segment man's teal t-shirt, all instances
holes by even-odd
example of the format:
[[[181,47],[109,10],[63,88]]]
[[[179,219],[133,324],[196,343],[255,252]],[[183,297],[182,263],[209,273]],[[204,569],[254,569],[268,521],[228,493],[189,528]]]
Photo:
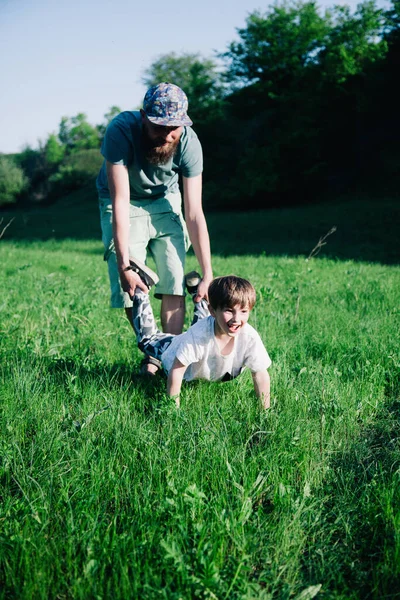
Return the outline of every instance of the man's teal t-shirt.
[[[129,173],[130,187],[130,197],[131,201],[155,200],[165,197],[166,194],[179,192],[179,173],[186,177],[194,177],[200,174],[203,168],[202,148],[196,133],[189,127],[184,127],[181,136],[175,155],[164,165],[157,166],[150,163],[145,159],[141,144],[142,132],[142,120],[140,111],[126,111],[121,113],[113,119],[107,128],[101,148],[101,152],[105,159],[96,181],[99,196],[103,198],[110,198],[108,186],[106,168],[106,160],[114,164],[126,165]]]

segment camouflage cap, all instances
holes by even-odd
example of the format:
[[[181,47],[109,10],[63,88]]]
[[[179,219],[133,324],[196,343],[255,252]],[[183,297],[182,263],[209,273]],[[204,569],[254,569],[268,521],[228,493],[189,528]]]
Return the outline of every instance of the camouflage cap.
[[[150,88],[145,95],[143,105],[143,109],[146,115],[151,122],[157,125],[171,126],[192,125],[192,120],[187,116],[188,102],[187,97],[183,90],[177,86],[168,82],[164,82]]]

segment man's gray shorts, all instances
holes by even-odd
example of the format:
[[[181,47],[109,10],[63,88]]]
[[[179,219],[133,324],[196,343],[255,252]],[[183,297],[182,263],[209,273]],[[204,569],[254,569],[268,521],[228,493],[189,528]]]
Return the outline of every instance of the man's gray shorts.
[[[189,237],[181,211],[181,194],[170,194],[163,199],[137,202],[131,201],[130,206],[129,255],[145,263],[148,251],[155,261],[159,282],[155,288],[155,296],[160,298],[163,294],[184,296],[184,266],[186,252],[190,245]],[[107,262],[111,289],[111,307],[115,308],[132,307],[132,302],[128,294],[121,289],[113,240],[112,225],[112,206],[110,198],[99,198],[102,238],[105,249],[104,257]]]

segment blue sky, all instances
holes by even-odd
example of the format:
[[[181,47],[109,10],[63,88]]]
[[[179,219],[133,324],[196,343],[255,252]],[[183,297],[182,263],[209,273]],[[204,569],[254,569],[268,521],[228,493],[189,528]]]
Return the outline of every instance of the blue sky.
[[[257,9],[265,11],[270,2],[263,3],[239,0],[205,0],[185,3],[157,0],[145,3],[132,0],[124,3],[107,0],[35,0],[0,0],[0,65],[1,79],[0,110],[0,153],[18,152],[26,143],[37,148],[39,139],[45,140],[50,132],[57,132],[61,116],[73,116],[80,112],[86,113],[91,124],[101,123],[110,106],[117,105],[125,111],[140,106],[145,90],[140,78],[143,72],[159,55],[173,51],[178,54],[199,52],[205,57],[213,57],[215,51],[223,52],[231,40],[236,39],[236,29],[244,26],[247,15]],[[341,0],[319,0],[318,5],[322,8],[331,7],[335,4],[348,4],[353,10],[358,2]],[[378,0],[378,6],[388,6],[387,0]]]

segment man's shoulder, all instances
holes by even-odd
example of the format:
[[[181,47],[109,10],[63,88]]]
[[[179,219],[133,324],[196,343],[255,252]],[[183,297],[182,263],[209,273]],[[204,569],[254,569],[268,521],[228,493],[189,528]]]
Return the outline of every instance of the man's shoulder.
[[[133,154],[136,148],[140,143],[141,120],[139,111],[125,111],[120,113],[112,119],[108,126],[102,143],[101,152],[105,159],[111,163],[129,165],[132,161]]]
[[[123,111],[114,117],[107,128],[112,129],[117,129],[121,131],[132,130],[139,128],[141,123],[140,112],[138,111]]]
[[[199,138],[198,137],[196,133],[192,128],[188,126],[184,126],[183,129],[181,137],[181,144],[182,148],[188,148],[194,145],[200,144]]]
[[[196,133],[189,127],[184,127],[182,133],[178,150],[174,157],[174,165],[179,169],[185,177],[193,177],[200,174],[203,168],[202,151],[201,145]]]

